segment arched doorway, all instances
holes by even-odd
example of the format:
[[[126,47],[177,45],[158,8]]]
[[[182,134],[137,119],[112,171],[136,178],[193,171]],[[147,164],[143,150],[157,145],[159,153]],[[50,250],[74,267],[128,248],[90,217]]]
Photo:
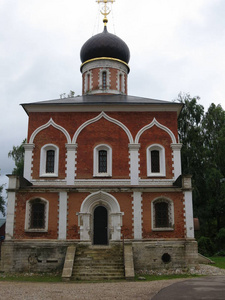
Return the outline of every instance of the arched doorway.
[[[121,240],[121,235],[122,217],[123,213],[120,210],[120,206],[116,198],[108,193],[102,191],[98,191],[100,192],[93,193],[87,196],[84,200],[81,205],[80,211],[78,214],[78,222],[80,229],[80,241],[92,242],[94,245],[94,238],[95,234],[94,231],[97,231],[97,227],[94,224],[94,220],[100,219],[107,220],[106,225],[107,229],[105,232],[106,237],[105,239],[107,244],[113,241],[117,241]],[[98,219],[97,213],[98,215],[98,209],[95,213],[96,207],[103,207],[103,213],[101,213],[99,208],[99,213],[100,217]],[[104,213],[105,217],[103,219]],[[93,215],[96,213],[96,216]]]
[[[108,213],[107,209],[103,206],[97,206],[94,210],[94,221],[93,228],[94,226],[93,235],[93,244],[96,245],[107,245],[108,243]]]

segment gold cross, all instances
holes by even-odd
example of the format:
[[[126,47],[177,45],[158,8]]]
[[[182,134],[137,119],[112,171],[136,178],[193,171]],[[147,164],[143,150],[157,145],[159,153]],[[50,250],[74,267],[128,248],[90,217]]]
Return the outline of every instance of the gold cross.
[[[96,1],[99,5],[99,3],[103,3],[104,4],[100,11],[103,16],[104,14],[104,17],[103,22],[106,27],[107,21],[108,23],[107,15],[109,15],[111,11],[107,4],[109,3],[114,4],[112,3],[116,1],[114,0],[98,0]]]

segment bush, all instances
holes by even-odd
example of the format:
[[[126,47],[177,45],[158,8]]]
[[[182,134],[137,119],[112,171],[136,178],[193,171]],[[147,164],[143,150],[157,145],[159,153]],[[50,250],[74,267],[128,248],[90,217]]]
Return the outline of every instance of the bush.
[[[214,254],[214,245],[210,238],[202,236],[201,236],[198,241],[198,249],[199,253],[205,256],[210,256]]]

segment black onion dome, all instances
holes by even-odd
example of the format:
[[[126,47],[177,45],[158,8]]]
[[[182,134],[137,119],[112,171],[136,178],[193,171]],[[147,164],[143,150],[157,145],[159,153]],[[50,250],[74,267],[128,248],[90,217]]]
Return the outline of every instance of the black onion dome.
[[[106,26],[105,27],[103,32],[92,37],[88,40],[84,44],[81,49],[80,56],[82,63],[83,63],[91,59],[103,57],[118,59],[128,64],[130,57],[130,52],[128,47],[124,41],[115,35],[108,32]]]

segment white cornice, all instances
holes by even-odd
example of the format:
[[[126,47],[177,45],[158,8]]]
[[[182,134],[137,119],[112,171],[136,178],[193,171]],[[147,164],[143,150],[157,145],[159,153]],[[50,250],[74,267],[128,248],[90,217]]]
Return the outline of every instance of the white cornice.
[[[97,104],[93,103],[87,103],[82,104],[50,104],[52,105],[44,104],[33,105],[31,104],[27,105],[25,110],[29,113],[30,112],[61,112],[59,113],[66,112],[99,112],[104,111],[111,112],[109,111],[134,112],[177,112],[177,110],[174,106],[163,104],[164,105],[156,104],[134,104],[130,103],[126,105],[120,104],[121,103],[116,104],[108,103],[110,104],[102,103]]]

